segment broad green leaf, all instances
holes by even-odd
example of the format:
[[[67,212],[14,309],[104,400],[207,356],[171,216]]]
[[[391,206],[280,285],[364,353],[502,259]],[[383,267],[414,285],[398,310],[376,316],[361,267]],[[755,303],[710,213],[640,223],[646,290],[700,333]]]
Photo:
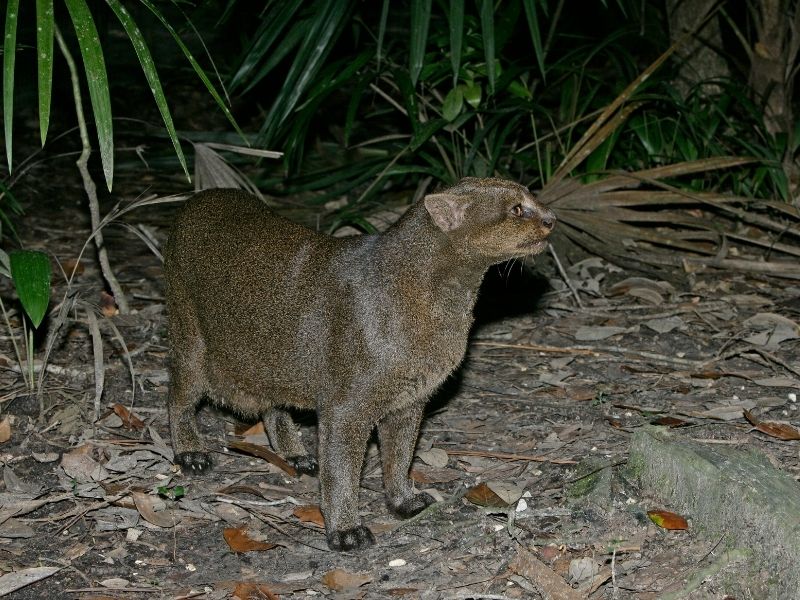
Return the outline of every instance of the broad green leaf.
[[[181,165],[188,179],[190,179],[186,162],[173,122],[154,62],[139,28],[127,10],[120,4],[119,0],[105,0],[120,21],[134,48],[160,113]]]
[[[238,125],[232,114],[210,80],[185,44],[172,26],[150,0],[140,0],[159,20],[171,35],[205,86],[238,134],[249,145],[247,138]]]
[[[411,21],[409,63],[409,70],[412,86],[416,87],[417,82],[424,63],[425,51],[427,43],[428,31],[430,23],[432,0],[411,0]],[[416,119],[416,114],[411,117]]]
[[[453,78],[454,84],[458,81],[462,52],[464,25],[464,0],[451,0],[450,4],[449,21],[451,61],[453,72]]]
[[[446,121],[451,122],[457,118],[462,109],[463,103],[463,95],[462,86],[457,86],[450,91],[445,98],[442,110],[442,115]]]
[[[4,71],[3,76],[3,115],[6,153],[9,172],[11,172],[12,162],[13,107],[14,75],[16,52],[16,39],[19,4],[19,0],[8,0],[6,13],[4,43],[3,48],[4,55],[3,60]]]
[[[46,313],[50,297],[50,282],[51,270],[49,258],[44,252],[19,250],[11,252],[9,256],[11,276],[15,286],[20,302],[35,328],[39,327]]]
[[[481,85],[473,81],[469,81],[466,85],[461,86],[463,90],[463,95],[464,99],[473,109],[477,109],[481,103],[482,93]]]
[[[44,147],[49,126],[52,91],[54,27],[54,19],[53,0],[36,0],[37,46],[38,100],[41,143]]]
[[[541,34],[536,5],[536,0],[522,0],[525,11],[532,42],[537,63],[542,76],[542,82],[546,81],[545,58]]]
[[[484,49],[490,91],[493,95],[495,89],[496,73],[495,50],[494,21],[494,4],[493,0],[482,0],[481,7],[481,24]]]
[[[83,61],[99,142],[99,147],[105,180],[109,191],[112,187],[114,155],[112,118],[109,87],[102,49],[94,20],[85,0],[64,0],[74,27]]]

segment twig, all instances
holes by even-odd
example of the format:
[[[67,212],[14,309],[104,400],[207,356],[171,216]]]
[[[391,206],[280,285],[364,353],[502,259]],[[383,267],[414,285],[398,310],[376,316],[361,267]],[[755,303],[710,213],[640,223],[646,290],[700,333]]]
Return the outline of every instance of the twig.
[[[58,27],[55,26],[55,36],[60,50],[69,68],[82,147],[82,151],[76,163],[81,174],[85,190],[88,197],[92,227],[100,265],[103,276],[112,292],[119,310],[123,314],[129,313],[129,307],[121,287],[111,268],[100,227],[101,217],[95,184],[88,170],[88,161],[91,151],[91,147],[83,109],[79,78],[73,58],[65,43]]]
[[[92,308],[88,306],[86,311],[90,334],[91,334],[94,363],[95,397],[94,400],[94,413],[93,422],[97,421],[99,416],[105,379],[105,369],[103,351],[102,337],[99,330],[97,319]]]
[[[458,450],[447,449],[445,452],[450,455],[471,456],[493,458],[504,460],[536,462],[559,464],[577,464],[577,461],[566,459],[553,459],[542,456],[532,455],[524,455],[509,453],[503,453],[482,451]]]
[[[581,308],[585,308],[578,293],[571,280],[564,269],[552,244],[548,242],[548,248],[553,258],[559,272],[562,278],[571,291],[573,296],[575,298],[577,305]]]
[[[697,369],[701,368],[720,359],[714,359],[707,361],[699,361],[675,357],[671,357],[653,352],[641,351],[615,346],[602,347],[580,346],[557,347],[553,346],[522,344],[514,344],[487,342],[473,342],[473,345],[495,348],[508,348],[543,352],[598,356],[602,354],[621,354],[629,356],[637,356],[652,362],[659,362],[674,365],[688,366]]]
[[[759,348],[753,347],[752,350],[759,354],[764,358],[777,364],[794,374],[800,376],[800,369],[792,366],[781,359],[770,353],[764,350]]]

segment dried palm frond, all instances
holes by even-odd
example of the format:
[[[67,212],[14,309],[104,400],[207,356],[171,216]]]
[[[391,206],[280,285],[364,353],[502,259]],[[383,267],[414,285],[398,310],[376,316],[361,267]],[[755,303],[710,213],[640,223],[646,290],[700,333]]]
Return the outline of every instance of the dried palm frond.
[[[571,242],[618,265],[643,271],[667,279],[679,278],[680,270],[690,272],[709,267],[766,274],[800,280],[800,210],[786,203],[769,199],[750,198],[718,192],[693,192],[664,181],[688,175],[741,166],[756,161],[747,157],[717,157],[684,162],[631,172],[611,172],[604,178],[585,184],[566,176],[578,166],[620,126],[638,105],[626,102],[637,88],[677,47],[680,42],[672,46],[622,92],[600,115],[569,153],[539,195],[540,200],[556,211],[560,221],[553,243]]]

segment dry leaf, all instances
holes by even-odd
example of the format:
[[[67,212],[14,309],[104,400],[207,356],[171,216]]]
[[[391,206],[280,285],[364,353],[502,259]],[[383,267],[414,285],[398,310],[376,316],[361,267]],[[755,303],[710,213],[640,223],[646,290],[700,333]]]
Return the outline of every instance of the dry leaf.
[[[665,416],[652,420],[650,423],[654,425],[663,426],[674,428],[687,426],[691,424],[691,422],[673,417],[669,416]]]
[[[417,457],[429,466],[440,468],[446,467],[449,461],[449,456],[442,448],[432,448],[428,450],[418,452]]]
[[[325,574],[322,578],[322,583],[331,590],[338,592],[352,590],[356,589],[372,581],[372,577],[368,575],[350,573],[340,569],[335,569]]]
[[[622,327],[608,326],[583,326],[578,328],[574,335],[575,339],[579,341],[596,341],[605,339],[625,332],[626,328]]]
[[[72,450],[62,456],[61,466],[67,475],[78,483],[101,482],[109,476],[108,471],[92,457],[93,448],[89,443]]]
[[[262,421],[260,421],[249,427],[236,427],[235,430],[236,435],[247,437],[258,436],[265,435],[265,431],[264,426]]]
[[[222,535],[232,551],[236,553],[242,553],[254,551],[265,551],[276,547],[277,544],[268,543],[252,539],[248,534],[244,527],[237,527],[233,528],[225,528]]]
[[[648,517],[659,527],[670,530],[684,530],[688,529],[688,524],[685,518],[675,513],[668,511],[656,510],[654,511],[648,511]]]
[[[658,305],[662,304],[664,300],[662,295],[652,289],[643,287],[633,287],[626,293],[629,295],[646,301],[654,305]]]
[[[746,419],[753,425],[755,429],[765,434],[778,439],[790,441],[793,440],[800,440],[800,430],[788,424],[771,421],[760,421],[749,411],[745,410],[743,413]]]
[[[238,582],[233,593],[233,597],[239,600],[279,600],[279,597],[270,590],[266,585],[247,582]]]
[[[318,505],[306,505],[304,506],[299,506],[294,509],[293,514],[296,517],[302,522],[310,523],[323,528],[325,527],[324,518]]]
[[[248,442],[236,441],[232,441],[227,444],[228,448],[240,451],[263,459],[281,469],[291,476],[296,476],[298,471],[278,455],[262,445],[255,444]]]
[[[11,439],[11,427],[10,418],[7,414],[0,422],[0,443],[4,443]]]
[[[504,482],[495,481],[487,482],[487,486],[501,499],[509,506],[517,502],[522,496],[524,490],[520,487],[516,485]]]
[[[143,492],[133,491],[131,493],[137,510],[145,520],[154,525],[164,528],[169,528],[175,526],[179,520],[175,516],[174,511],[166,510],[156,511],[155,506],[156,498]],[[163,504],[163,501],[159,500],[158,501]]]
[[[660,334],[668,333],[676,329],[684,329],[686,326],[684,321],[679,317],[673,316],[671,317],[651,319],[643,322],[644,325]]]
[[[570,399],[576,401],[590,401],[595,399],[595,392],[592,388],[584,386],[568,386],[566,389],[566,396]]]
[[[51,576],[64,568],[60,566],[54,567],[46,566],[44,567],[37,567],[27,568],[5,574],[0,577],[0,596],[4,596],[21,588]]]
[[[465,498],[474,504],[486,507],[507,507],[511,504],[506,501],[495,493],[486,483],[480,483],[480,484],[469,489],[465,495]]]
[[[126,407],[119,403],[115,403],[113,406],[114,413],[122,420],[124,426],[129,429],[144,429],[145,424],[142,420],[129,411]]]
[[[421,467],[420,469],[412,468],[410,472],[410,476],[413,481],[422,484],[426,484],[445,483],[457,480],[461,478],[463,474],[455,469],[449,468],[441,468]]]

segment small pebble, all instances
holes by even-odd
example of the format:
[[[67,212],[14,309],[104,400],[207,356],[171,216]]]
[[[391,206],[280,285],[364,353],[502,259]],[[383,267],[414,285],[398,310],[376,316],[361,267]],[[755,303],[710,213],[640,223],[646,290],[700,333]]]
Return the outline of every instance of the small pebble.
[[[524,498],[520,498],[517,504],[516,508],[516,512],[521,512],[525,511],[528,507],[528,505]]]
[[[795,393],[789,393],[788,395],[788,399],[793,403],[797,401],[797,394]]]
[[[405,560],[401,558],[397,558],[399,559],[393,559],[389,561],[388,565],[391,567],[401,567],[406,565],[407,564]]]

